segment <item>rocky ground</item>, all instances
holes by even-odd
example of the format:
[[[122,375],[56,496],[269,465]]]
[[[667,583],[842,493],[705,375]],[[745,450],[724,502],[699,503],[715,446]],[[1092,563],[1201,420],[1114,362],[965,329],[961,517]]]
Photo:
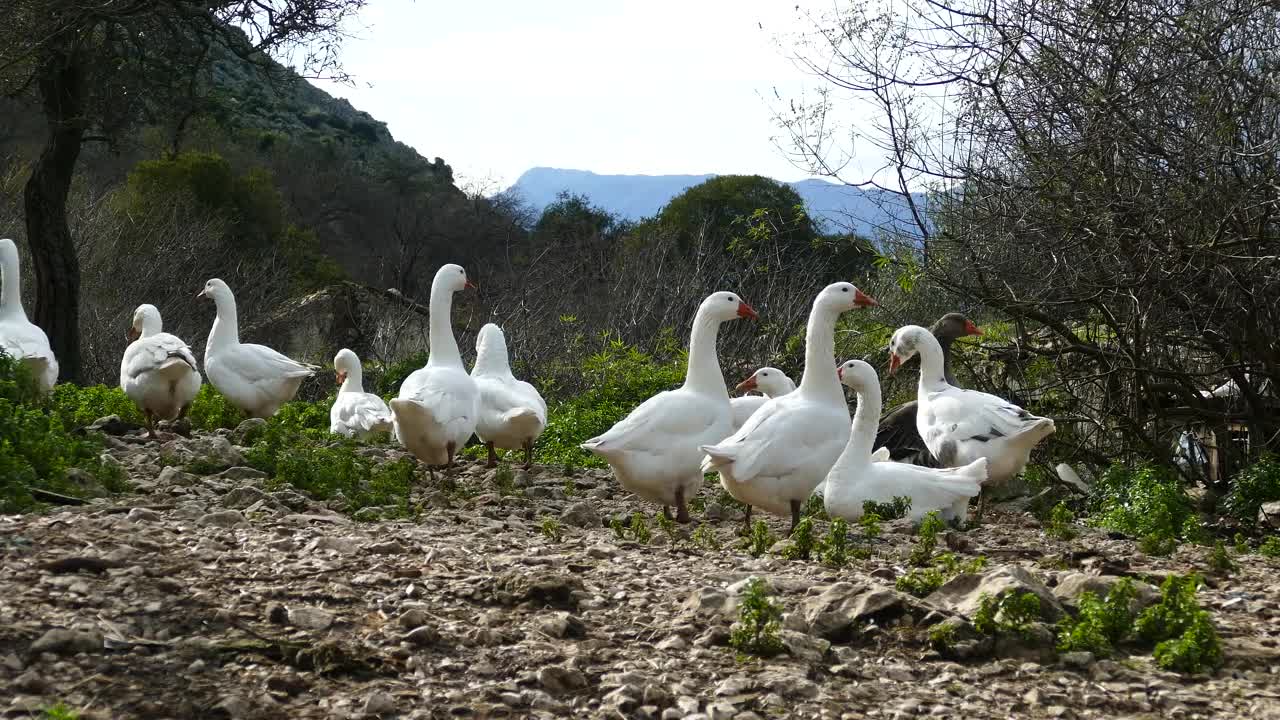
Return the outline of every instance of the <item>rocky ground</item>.
[[[650,544],[619,540],[608,526],[610,516],[647,508],[623,492],[606,472],[536,469],[514,473],[515,493],[498,494],[494,472],[477,463],[455,469],[448,489],[422,484],[423,514],[414,520],[358,522],[292,490],[272,488],[260,472],[244,467],[233,433],[149,444],[112,438],[110,451],[128,470],[138,492],[44,514],[0,518],[0,699],[0,713],[25,719],[60,701],[84,718],[406,718],[463,717],[756,718],[1217,717],[1280,718],[1280,562],[1242,556],[1237,574],[1214,578],[1200,594],[1223,640],[1227,666],[1212,676],[1182,676],[1156,669],[1149,654],[1099,660],[1079,653],[1057,657],[1043,630],[1032,639],[966,640],[947,659],[928,646],[927,626],[972,612],[977,594],[1015,587],[1037,593],[1050,620],[1068,610],[1078,593],[1124,575],[1146,580],[1207,566],[1207,551],[1187,546],[1169,558],[1145,557],[1131,541],[1086,528],[1070,542],[1048,539],[1032,516],[998,508],[982,528],[945,534],[946,545],[964,557],[986,556],[990,563],[980,576],[961,576],[924,601],[893,590],[913,540],[907,522],[888,523],[870,558],[840,570],[770,554],[755,559],[737,546],[741,515],[716,503],[717,487],[703,489],[706,510],[696,514],[724,549],[693,544],[685,527],[675,541],[655,527]],[[765,660],[741,656],[726,644],[745,578],[764,578],[784,610],[784,654]],[[202,477],[158,464],[173,458],[213,458],[203,466],[228,468]],[[548,537],[541,526],[545,517],[558,517],[563,537]]]

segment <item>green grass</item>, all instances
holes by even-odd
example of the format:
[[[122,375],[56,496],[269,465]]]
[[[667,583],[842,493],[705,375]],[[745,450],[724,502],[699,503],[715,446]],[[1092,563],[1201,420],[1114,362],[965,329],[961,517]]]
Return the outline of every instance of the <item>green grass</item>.
[[[558,543],[562,541],[563,537],[563,528],[556,518],[549,516],[544,516],[541,521],[540,528],[542,535],[552,542]]]
[[[40,720],[80,720],[80,714],[61,702],[51,706],[41,709],[40,714]]]

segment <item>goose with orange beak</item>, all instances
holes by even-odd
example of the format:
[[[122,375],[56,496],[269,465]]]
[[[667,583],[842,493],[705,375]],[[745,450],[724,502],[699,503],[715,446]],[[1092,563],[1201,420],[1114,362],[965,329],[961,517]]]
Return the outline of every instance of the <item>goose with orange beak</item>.
[[[202,385],[202,381],[197,362],[189,346],[177,336],[163,332],[161,314],[153,304],[143,304],[136,309],[126,334],[131,341],[122,358],[119,384],[126,394],[145,415],[149,438],[156,439],[155,424],[157,420],[170,421],[185,415]]]
[[[772,367],[763,367],[758,369],[750,376],[734,387],[736,392],[745,392],[758,391],[763,395],[748,395],[731,399],[731,406],[733,414],[733,432],[737,431],[755,411],[761,407],[770,399],[782,396],[795,390],[796,384],[792,379],[779,369]]]
[[[376,433],[391,431],[393,419],[391,412],[385,401],[378,395],[364,392],[362,382],[362,364],[355,352],[344,347],[334,357],[335,378],[340,387],[330,411],[331,426],[330,431],[335,434],[362,439],[367,439]]]
[[[732,413],[729,396],[716,353],[718,330],[722,324],[744,318],[758,318],[755,310],[734,293],[725,291],[712,294],[701,303],[692,323],[686,380],[680,388],[660,393],[648,399],[606,432],[583,443],[581,447],[603,458],[610,466],[622,486],[642,499],[663,505],[663,514],[670,518],[670,506],[676,506],[676,519],[683,524],[690,521],[687,504],[703,486],[700,445],[721,441],[732,432]]]

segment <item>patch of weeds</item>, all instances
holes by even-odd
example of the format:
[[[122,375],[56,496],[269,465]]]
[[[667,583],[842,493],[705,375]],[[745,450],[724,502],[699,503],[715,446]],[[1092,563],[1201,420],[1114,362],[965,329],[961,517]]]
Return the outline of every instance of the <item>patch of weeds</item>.
[[[648,544],[652,539],[652,535],[644,516],[641,512],[635,511],[631,517],[629,529],[633,539],[640,544]]]
[[[506,496],[516,494],[516,489],[514,483],[514,472],[509,465],[502,464],[495,470],[494,481],[500,495]]]
[[[1064,502],[1059,502],[1051,511],[1045,529],[1046,535],[1063,540],[1069,540],[1076,537],[1077,533],[1074,526],[1075,515]]]
[[[540,530],[544,537],[553,542],[558,543],[562,541],[563,537],[563,529],[560,523],[556,518],[549,516],[544,516],[541,521],[540,526]]]
[[[1232,480],[1230,489],[1222,499],[1220,506],[1225,513],[1248,526],[1253,526],[1256,522],[1261,505],[1269,501],[1280,500],[1280,458],[1267,452],[1254,463],[1238,472]]]
[[[906,574],[898,578],[895,584],[896,589],[921,598],[928,596],[942,586],[946,580],[942,572],[932,566],[928,568],[915,568]]]
[[[668,538],[670,544],[675,545],[678,541],[677,524],[669,517],[663,513],[656,514],[656,522],[658,527]]]
[[[814,536],[813,521],[812,516],[804,516],[797,525],[790,537],[791,543],[783,553],[784,557],[790,560],[808,560],[816,546],[816,540]]]
[[[802,516],[816,518],[820,520],[825,520],[830,519],[825,511],[825,504],[822,496],[811,493],[802,509]]]
[[[1233,540],[1234,549],[1237,554],[1244,555],[1249,554],[1251,550],[1246,537],[1241,533],[1236,533]]]
[[[210,383],[204,382],[191,405],[188,415],[193,428],[210,431],[221,428],[234,429],[245,419],[245,415],[216,391]]]
[[[706,507],[706,500],[704,496],[698,495],[688,502],[690,513],[705,513]]]
[[[782,652],[783,646],[780,636],[782,609],[767,596],[765,584],[761,579],[752,577],[744,590],[740,603],[740,615],[731,632],[729,644],[740,652],[769,658]]]
[[[939,555],[935,560],[935,566],[949,577],[964,573],[980,573],[990,564],[985,556],[978,556],[962,562],[958,555],[949,552]]]
[[[1131,611],[1131,603],[1137,595],[1131,580],[1125,578],[1114,582],[1104,599],[1099,599],[1095,593],[1085,591],[1078,599],[1079,611],[1076,617],[1064,618],[1058,625],[1058,649],[1063,652],[1076,651],[1090,651],[1098,658],[1108,657],[1114,652],[1114,648],[1132,632],[1134,615]]]
[[[71,428],[89,425],[98,419],[112,415],[118,415],[122,420],[138,424],[145,424],[144,416],[119,386],[109,387],[105,385],[81,386],[68,383],[62,383],[54,387],[49,400],[53,412],[59,416],[64,427]]]
[[[184,471],[192,474],[201,476],[213,474],[224,469],[225,466],[208,457],[197,457],[183,467]]]
[[[81,715],[63,703],[60,702],[55,705],[43,708],[40,712],[40,720],[79,720]]]
[[[1146,643],[1156,643],[1153,654],[1158,666],[1164,669],[1186,673],[1194,673],[1218,668],[1222,665],[1223,659],[1220,641],[1208,612],[1200,608],[1195,596],[1202,579],[1193,573],[1186,576],[1171,575],[1162,583],[1160,601],[1147,609],[1138,617],[1135,628],[1138,637]]]
[[[945,530],[945,525],[936,511],[930,511],[923,519],[917,532],[917,542],[913,547],[908,559],[909,564],[919,567],[924,567],[930,564],[936,547],[938,534]]]
[[[881,522],[881,517],[875,513],[865,513],[858,521],[864,538],[869,541],[874,540],[880,537],[882,533]]]
[[[577,485],[574,479],[570,477],[567,477],[564,482],[562,490],[566,497],[573,497],[577,495]]]
[[[747,506],[732,496],[728,491],[721,487],[718,492],[716,498],[716,503],[722,507],[728,509],[736,509],[745,512]]]
[[[1139,550],[1145,554],[1153,556],[1167,556],[1173,553],[1176,549],[1178,545],[1177,538],[1172,536],[1158,533],[1149,533],[1140,539],[1138,545]]]
[[[1157,665],[1163,669],[1183,673],[1196,673],[1220,667],[1223,663],[1223,656],[1218,636],[1207,612],[1200,610],[1193,618],[1188,628],[1178,637],[1161,642],[1154,648],[1153,655]]]
[[[692,533],[691,540],[694,545],[709,550],[720,550],[722,546],[721,543],[709,525],[702,524]]]
[[[1195,540],[1200,531],[1193,503],[1184,491],[1180,477],[1168,468],[1144,464],[1132,469],[1120,464],[1113,464],[1091,487],[1089,506],[1091,523],[1141,539],[1143,553],[1155,555],[1169,555],[1181,540]]]
[[[1215,544],[1210,556],[1209,566],[1212,571],[1220,575],[1230,575],[1238,569],[1237,565],[1232,559],[1224,543],[1219,539]]]
[[[893,520],[906,517],[911,507],[911,498],[907,496],[895,496],[890,503],[881,503],[869,500],[863,502],[863,515],[874,514],[884,521]]]
[[[939,623],[931,628],[929,634],[929,644],[932,649],[941,653],[948,653],[954,646],[957,639],[957,629],[956,625],[949,623]]]
[[[1041,614],[1040,598],[1031,592],[1016,593],[1010,592],[997,599],[985,594],[980,597],[978,609],[973,618],[973,626],[976,631],[985,635],[992,636],[999,634],[1018,634],[1025,633],[1032,623],[1038,620]]]
[[[766,553],[778,540],[769,529],[764,520],[756,520],[751,527],[750,534],[743,540],[745,549],[754,557],[759,557]]]
[[[563,474],[570,477],[576,474],[577,470],[577,465],[571,460],[563,462],[562,469]]]
[[[609,525],[614,534],[615,538],[620,541],[626,540],[626,526],[621,517],[614,516],[610,521]]]
[[[1258,548],[1258,554],[1272,558],[1280,558],[1280,537],[1273,536],[1266,539]]]
[[[848,523],[842,518],[837,518],[831,522],[826,535],[818,542],[818,549],[819,559],[823,564],[833,568],[842,568],[848,563],[850,556],[848,541]]]

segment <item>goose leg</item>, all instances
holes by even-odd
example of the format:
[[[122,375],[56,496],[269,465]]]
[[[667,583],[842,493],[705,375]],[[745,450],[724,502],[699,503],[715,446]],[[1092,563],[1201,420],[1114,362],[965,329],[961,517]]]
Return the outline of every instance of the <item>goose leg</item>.
[[[682,486],[676,489],[675,497],[677,509],[676,521],[683,524],[689,523],[691,519],[688,510],[684,495],[686,489]]]
[[[976,514],[974,520],[975,524],[980,524],[982,521],[985,509],[986,499],[986,487],[981,488],[979,493]]]
[[[146,425],[148,430],[148,439],[153,440],[157,438],[154,428],[154,415],[151,410],[147,409],[145,412]]]
[[[753,509],[751,505],[746,505],[746,509],[744,515],[744,534],[750,535],[752,510]]]
[[[447,453],[446,461],[443,466],[443,469],[447,470],[453,468],[454,457],[456,450],[456,443],[452,442],[448,442],[446,445]]]
[[[493,442],[491,441],[485,443],[488,453],[488,459],[485,467],[491,468],[496,467],[498,463],[498,459],[495,452]]]
[[[532,467],[533,444],[533,440],[531,439],[524,443],[525,456],[524,469],[528,470]]]
[[[787,535],[791,535],[794,531],[800,520],[801,507],[801,502],[796,499],[790,500],[791,517],[792,517],[790,530]]]
[[[670,510],[670,506],[664,504],[662,511],[663,516],[668,520],[672,519],[671,511]]]

